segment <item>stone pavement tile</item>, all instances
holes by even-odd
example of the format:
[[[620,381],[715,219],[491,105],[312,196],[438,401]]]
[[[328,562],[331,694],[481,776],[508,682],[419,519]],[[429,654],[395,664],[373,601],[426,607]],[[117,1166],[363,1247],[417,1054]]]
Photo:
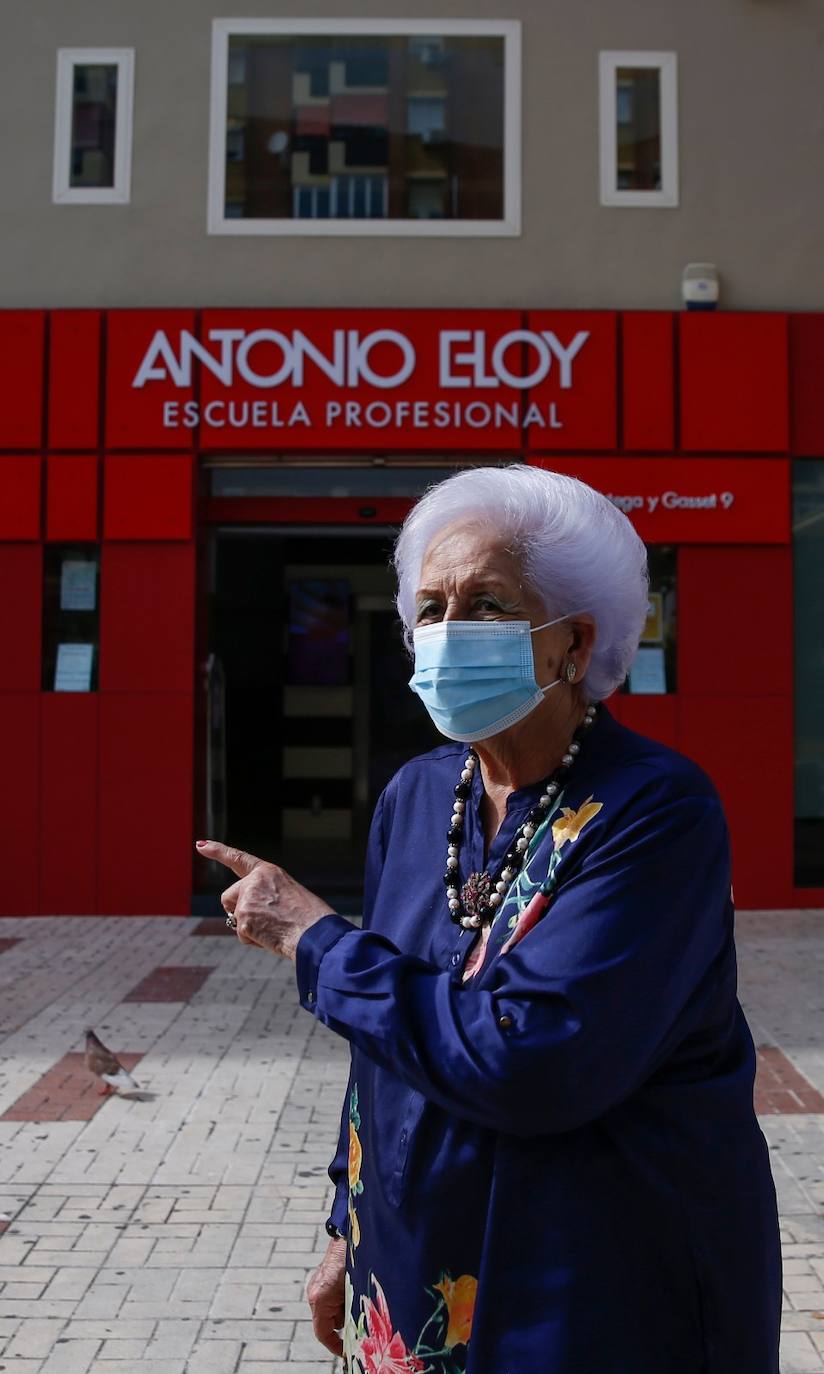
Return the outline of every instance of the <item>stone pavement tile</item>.
[[[800,1312],[789,1310],[784,1311],[782,1318],[782,1330],[786,1332],[793,1331],[807,1331],[811,1333],[824,1331],[824,1308],[820,1311],[816,1310]]]
[[[18,1298],[35,1300],[40,1297],[46,1286],[45,1282],[10,1282],[0,1285],[0,1297],[4,1301],[9,1302]]]
[[[109,1321],[72,1319],[64,1327],[61,1334],[69,1339],[80,1339],[104,1341],[110,1339],[121,1339],[148,1342],[154,1333],[158,1323],[153,1321],[129,1322],[118,1320]]]
[[[68,1319],[72,1314],[74,1306],[73,1301],[49,1301],[43,1298],[32,1300],[16,1299],[6,1302],[0,1298],[0,1318],[19,1316],[25,1318],[57,1318]]]
[[[254,1314],[260,1289],[258,1285],[241,1284],[230,1282],[223,1282],[215,1294],[210,1307],[210,1318],[243,1318],[250,1317]]]
[[[824,1288],[818,1287],[811,1291],[793,1292],[788,1295],[793,1309],[797,1311],[824,1311]]]
[[[114,1337],[105,1340],[99,1350],[99,1359],[104,1361],[111,1360],[127,1360],[138,1361],[142,1360],[147,1348],[146,1340]]]
[[[43,1374],[85,1374],[100,1348],[101,1342],[94,1340],[63,1340],[59,1338],[43,1364]]]
[[[242,1348],[241,1343],[233,1340],[200,1340],[186,1363],[186,1374],[234,1374],[238,1364]]]
[[[780,1357],[781,1374],[818,1374],[824,1367],[824,1361],[807,1334],[790,1332],[782,1335]]]
[[[96,1283],[86,1294],[74,1309],[73,1318],[78,1320],[109,1321],[118,1315],[130,1291],[128,1285],[117,1282],[109,1284]]]
[[[155,1332],[147,1347],[145,1359],[187,1358],[196,1342],[201,1326],[199,1321],[191,1319],[158,1321]]]
[[[251,1340],[244,1345],[242,1356],[241,1367],[246,1368],[250,1362],[261,1362],[281,1360],[286,1360],[288,1353],[288,1342],[263,1341]]]
[[[137,1362],[119,1360],[95,1360],[89,1368],[88,1374],[185,1374],[185,1361],[174,1359],[152,1359],[144,1358]],[[9,1373],[16,1374],[16,1370]]]
[[[94,1268],[84,1269],[71,1268],[57,1273],[49,1283],[45,1291],[46,1299],[69,1299],[78,1301],[83,1297],[96,1276],[97,1272]]]
[[[286,1362],[273,1362],[265,1366],[265,1374],[330,1374],[337,1367],[331,1355],[327,1360],[295,1360],[291,1358]],[[241,1365],[242,1369],[246,1370],[246,1374],[263,1374],[259,1364],[256,1370],[253,1364],[249,1370],[245,1365]]]
[[[19,1265],[0,1264],[0,1284],[12,1282],[25,1282],[30,1272],[26,1267]],[[45,1283],[49,1281],[57,1271],[56,1268],[38,1268],[32,1272],[32,1282]]]
[[[45,1359],[50,1353],[65,1326],[65,1321],[33,1317],[20,1326],[12,1341],[7,1347],[5,1353],[8,1357],[36,1359]]]
[[[218,1342],[232,1340],[242,1344],[251,1340],[291,1340],[294,1335],[295,1324],[290,1321],[284,1321],[265,1319],[213,1319],[209,1318],[201,1332],[201,1340]]]
[[[129,1320],[156,1319],[207,1318],[209,1307],[209,1301],[179,1303],[171,1299],[164,1302],[139,1300],[128,1298],[119,1311],[124,1318]]]

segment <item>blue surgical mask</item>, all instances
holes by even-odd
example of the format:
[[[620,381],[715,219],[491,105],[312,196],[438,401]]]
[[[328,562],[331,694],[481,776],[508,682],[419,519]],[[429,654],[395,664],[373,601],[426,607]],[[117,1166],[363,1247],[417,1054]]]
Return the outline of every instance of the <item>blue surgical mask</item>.
[[[448,738],[471,743],[494,736],[528,716],[544,699],[544,694],[561,682],[560,678],[541,688],[536,681],[531,634],[569,618],[565,616],[532,628],[528,621],[444,621],[414,630],[415,669],[408,685],[422,700],[437,729]]]

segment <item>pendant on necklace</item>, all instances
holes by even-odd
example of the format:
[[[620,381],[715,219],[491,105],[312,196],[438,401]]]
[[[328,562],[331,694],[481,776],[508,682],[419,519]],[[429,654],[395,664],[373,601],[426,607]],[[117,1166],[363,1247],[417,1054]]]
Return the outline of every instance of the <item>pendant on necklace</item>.
[[[473,872],[466,881],[460,891],[460,899],[465,913],[470,917],[478,917],[485,918],[489,916],[490,900],[493,889],[493,881],[488,872],[479,873]]]

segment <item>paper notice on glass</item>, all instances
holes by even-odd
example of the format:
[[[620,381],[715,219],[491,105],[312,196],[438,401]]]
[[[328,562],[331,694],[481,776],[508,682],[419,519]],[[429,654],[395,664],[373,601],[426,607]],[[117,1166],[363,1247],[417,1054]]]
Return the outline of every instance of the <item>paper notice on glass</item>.
[[[64,643],[58,645],[55,672],[54,691],[77,692],[90,692],[94,649],[94,644]]]
[[[61,575],[60,610],[94,611],[96,603],[96,587],[97,565],[94,561],[65,559],[62,564]]]
[[[656,647],[641,647],[638,651],[629,672],[629,686],[631,694],[667,694],[664,649]]]
[[[661,644],[663,640],[663,595],[659,592],[651,592],[649,597],[646,622],[641,635],[641,642]]]

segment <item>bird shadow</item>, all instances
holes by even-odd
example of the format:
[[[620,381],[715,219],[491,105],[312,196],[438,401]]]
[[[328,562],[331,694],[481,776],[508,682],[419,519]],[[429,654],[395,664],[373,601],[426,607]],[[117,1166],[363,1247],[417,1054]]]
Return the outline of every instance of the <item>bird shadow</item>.
[[[120,1091],[115,1095],[123,1099],[146,1102],[155,1101],[159,1094],[143,1090],[133,1090],[131,1091]]]

